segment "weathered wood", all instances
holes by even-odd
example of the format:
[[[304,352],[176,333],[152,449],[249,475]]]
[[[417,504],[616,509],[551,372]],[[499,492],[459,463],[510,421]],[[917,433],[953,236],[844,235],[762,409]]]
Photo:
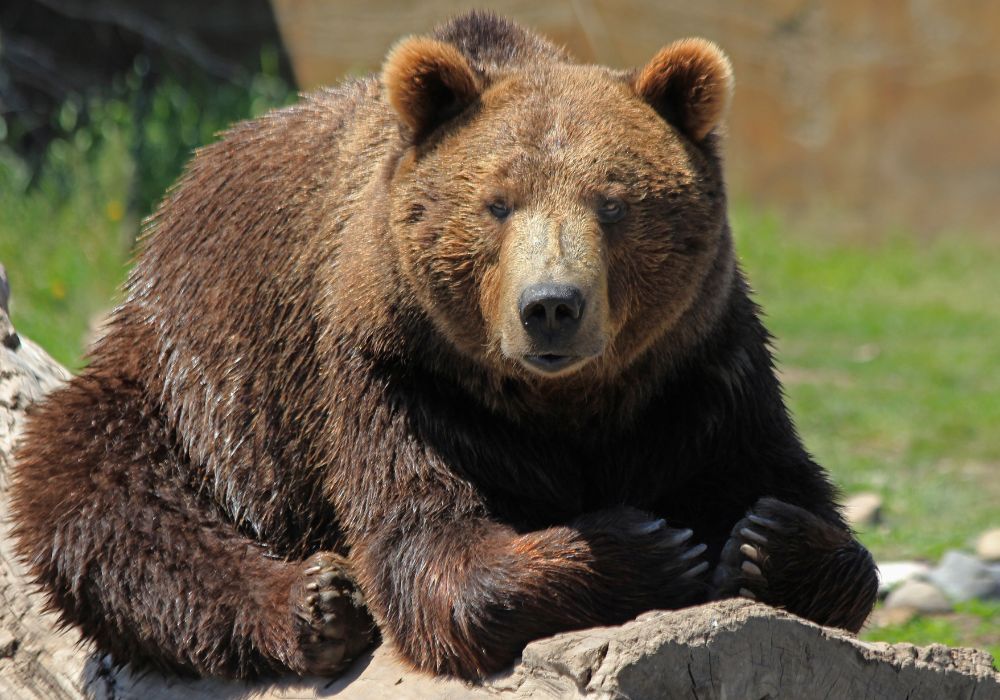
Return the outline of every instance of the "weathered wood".
[[[72,630],[60,635],[55,631],[52,618],[41,613],[38,598],[30,594],[22,569],[13,556],[7,516],[6,487],[13,446],[26,409],[69,377],[69,373],[31,341],[17,336],[7,314],[9,291],[4,270],[0,265],[0,698],[72,699],[82,697],[81,678],[85,657],[75,646],[78,638]]]
[[[972,698],[1000,700],[1000,678],[986,652],[933,645],[922,649],[906,644],[866,644],[843,632],[822,627],[745,600],[731,600],[678,611],[649,613],[621,627],[590,629],[540,640],[527,646],[520,664],[479,687],[409,672],[385,645],[357,661],[340,680],[288,679],[251,685],[210,680],[187,680],[114,668],[71,630],[58,630],[55,615],[45,612],[11,552],[6,494],[12,449],[27,408],[69,377],[69,373],[32,342],[16,335],[6,313],[8,288],[0,265],[0,697],[4,700],[226,700],[285,700],[335,696],[341,700],[438,698],[451,699],[581,697],[604,698],[704,698],[781,697],[879,698],[906,697],[914,699]]]

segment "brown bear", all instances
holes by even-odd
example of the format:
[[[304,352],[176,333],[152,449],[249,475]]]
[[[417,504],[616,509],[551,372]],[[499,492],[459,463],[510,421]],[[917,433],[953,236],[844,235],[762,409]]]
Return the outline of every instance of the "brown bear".
[[[403,40],[389,53],[380,76],[354,80],[234,129],[199,153],[152,219],[124,297],[82,371],[31,418],[12,480],[17,549],[66,622],[75,624],[116,660],[208,675],[334,674],[380,635],[417,668],[475,679],[509,664],[530,639],[574,628],[621,623],[644,611],[744,594],[824,624],[858,630],[873,605],[877,583],[872,558],[844,526],[828,476],[806,453],[786,412],[764,329],[733,254],[718,137],[731,89],[731,64],[715,45],[695,38],[670,44],[637,71],[578,64],[547,41],[491,14],[469,13],[428,36]]]

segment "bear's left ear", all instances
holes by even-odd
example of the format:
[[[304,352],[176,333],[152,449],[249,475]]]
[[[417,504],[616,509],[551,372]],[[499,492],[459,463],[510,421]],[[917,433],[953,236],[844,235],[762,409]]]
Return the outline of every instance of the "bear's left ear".
[[[451,45],[428,38],[414,37],[402,41],[391,50],[383,66],[382,80],[389,103],[405,126],[409,129],[414,140],[418,141],[477,99],[481,91],[480,81],[458,49]]]
[[[704,39],[691,38],[677,41],[661,49],[633,80],[633,86],[639,96],[652,106],[666,121],[679,129],[696,142],[700,142],[720,124],[728,106],[733,87],[733,76],[730,61],[718,46]]]

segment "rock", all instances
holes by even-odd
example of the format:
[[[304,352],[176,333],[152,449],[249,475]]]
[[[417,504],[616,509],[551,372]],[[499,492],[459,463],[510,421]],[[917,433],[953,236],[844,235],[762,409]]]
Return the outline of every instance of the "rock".
[[[673,612],[653,612],[619,628],[601,628],[562,635],[528,645],[520,667],[513,675],[524,674],[524,682],[515,685],[518,692],[551,690],[554,697],[680,698],[836,697],[841,698],[924,698],[959,697],[971,691],[1000,694],[1000,680],[985,654],[936,646],[918,650],[909,645],[865,644],[846,634],[806,623],[792,616],[749,601],[735,600]],[[964,668],[980,680],[978,686],[965,679],[942,683],[948,669]],[[934,665],[934,674],[943,672],[941,678],[926,675]],[[917,678],[927,679],[932,685],[921,686]],[[600,655],[588,653],[595,648],[604,650]]]
[[[938,565],[927,576],[927,580],[936,586],[955,602],[961,602],[973,599],[984,599],[1000,596],[1000,586],[989,567],[974,556],[963,552],[952,550],[945,553]]]
[[[950,697],[1000,698],[1000,678],[987,653],[974,650],[864,643],[845,632],[821,627],[748,600],[728,600],[682,610],[650,612],[625,625],[567,633],[528,644],[518,665],[478,686],[416,673],[401,665],[386,644],[360,659],[338,680],[289,678],[251,684],[166,677],[155,672],[114,667],[72,630],[60,630],[53,615],[45,611],[10,549],[5,488],[12,445],[26,408],[69,375],[28,339],[15,350],[0,345],[0,697],[27,700],[250,700],[307,699],[335,696],[340,700],[386,697],[397,699],[440,698],[445,700],[497,698],[665,698],[816,697],[820,690],[825,697],[873,698],[908,697],[914,700]],[[5,313],[0,313],[0,325],[10,323]]]
[[[19,641],[9,630],[0,630],[0,660],[14,656],[19,645]]]
[[[930,614],[950,612],[952,607],[948,599],[941,590],[934,585],[925,581],[911,579],[903,583],[889,594],[885,601],[885,608],[889,609],[902,608],[912,609],[920,613]]]
[[[843,507],[844,515],[848,523],[852,528],[861,529],[877,524],[881,521],[881,515],[882,501],[881,497],[873,493],[859,493],[848,498],[845,502]]]
[[[878,565],[879,585],[879,594],[882,598],[899,585],[908,580],[924,576],[931,571],[931,567],[926,563],[915,561],[899,561],[897,562],[886,562]]]
[[[908,607],[902,607],[886,608],[880,605],[872,614],[866,624],[873,628],[905,625],[919,614],[914,608]]]
[[[764,697],[907,698],[927,700],[956,697],[1000,697],[1000,678],[986,652],[933,645],[921,649],[908,644],[865,643],[844,632],[818,626],[748,600],[734,599],[682,610],[650,612],[620,627],[595,628],[539,640],[526,646],[520,664],[478,686],[406,672],[384,646],[358,661],[343,678],[334,682],[298,681],[256,685],[249,696],[245,686],[214,681],[166,680],[156,674],[134,675],[97,664],[89,667],[88,691],[97,697],[118,700],[154,700],[252,697],[256,699],[335,697],[339,700],[434,698],[472,700],[492,698],[722,698]]]
[[[9,312],[9,284],[4,266],[0,263],[0,310],[6,316]]]
[[[4,267],[0,263],[0,346],[12,350],[17,350],[20,343],[20,339],[16,333],[8,317],[9,293],[9,287]]]
[[[977,539],[976,552],[978,557],[984,561],[993,562],[1000,562],[1000,528],[995,528],[985,532]]]

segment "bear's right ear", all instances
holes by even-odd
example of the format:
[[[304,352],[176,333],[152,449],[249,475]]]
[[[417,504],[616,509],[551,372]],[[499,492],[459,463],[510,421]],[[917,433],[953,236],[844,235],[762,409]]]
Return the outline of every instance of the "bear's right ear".
[[[454,46],[428,38],[414,37],[402,41],[391,50],[384,64],[381,78],[390,104],[415,141],[419,141],[438,126],[456,115],[477,99],[481,91],[480,81],[462,54]]]

